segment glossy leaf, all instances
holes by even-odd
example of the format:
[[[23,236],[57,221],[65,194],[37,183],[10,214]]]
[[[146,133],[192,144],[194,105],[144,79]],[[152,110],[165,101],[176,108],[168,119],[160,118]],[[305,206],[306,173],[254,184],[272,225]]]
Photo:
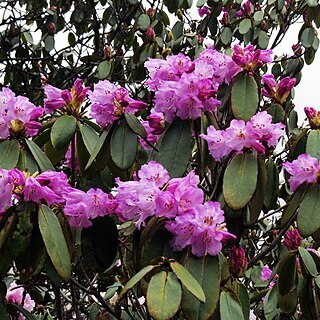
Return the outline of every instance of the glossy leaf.
[[[119,299],[120,301],[127,292],[129,290],[135,286],[138,282],[150,272],[154,269],[160,267],[157,265],[150,265],[145,267],[132,277],[127,283],[120,293],[118,297],[118,301]]]
[[[316,265],[312,257],[309,252],[305,249],[301,247],[298,248],[298,249],[301,259],[300,259],[302,263],[305,267],[310,276],[315,277],[319,276],[318,275],[318,273]]]
[[[199,301],[204,302],[206,301],[205,293],[204,292],[197,280],[192,276],[188,270],[179,263],[175,261],[170,262],[170,264],[171,268],[178,278],[182,283]]]
[[[172,318],[176,314],[179,309],[181,300],[182,293],[181,286],[177,278],[173,272],[161,271],[153,276],[150,281],[148,286],[147,293],[147,302],[148,310],[150,314],[154,319],[161,320],[167,320]]]
[[[59,150],[69,145],[72,138],[75,132],[76,128],[76,118],[72,116],[64,115],[63,115],[54,122],[56,123],[53,124],[50,136],[51,136],[51,141],[54,148],[54,149]]]
[[[118,126],[117,126],[112,134],[110,143],[111,143],[110,147],[111,157],[115,165],[121,170],[125,170],[131,167],[135,160],[136,156],[138,142],[136,134],[133,132],[125,122],[120,122]]]
[[[147,138],[147,134],[146,130],[137,117],[131,113],[127,112],[125,112],[124,115],[126,122],[132,131],[138,135],[143,138]]]
[[[247,74],[243,74],[236,78],[232,88],[231,95],[231,99],[232,111],[236,119],[241,119],[247,121],[254,115],[258,107],[259,98],[258,93],[258,87],[254,77]]]
[[[246,287],[243,283],[238,283],[239,289],[239,297],[244,317],[245,320],[249,320],[250,316],[250,300],[248,291]]]
[[[308,188],[300,205],[299,212],[297,218],[297,222],[299,233],[304,237],[309,236],[320,228],[320,217],[318,211],[320,204],[320,187],[317,185],[313,185]]]
[[[284,256],[280,262],[279,272],[278,289],[280,295],[284,296],[294,289],[296,285],[297,277],[296,256],[294,253],[289,253],[285,256]]]
[[[244,207],[250,200],[253,196],[256,189],[258,172],[258,166],[257,159],[254,155],[250,154],[244,153],[235,156],[228,165],[224,175],[223,184],[223,194],[226,202],[230,208],[236,211]]]
[[[222,291],[220,297],[220,315],[221,319],[226,320],[236,320],[234,319],[240,320],[244,320],[244,316],[243,315],[241,306],[229,292]]]
[[[150,19],[148,15],[146,14],[141,14],[138,19],[137,23],[139,27],[140,27],[142,31],[146,31],[147,29],[150,25]]]
[[[16,166],[19,170],[23,171],[27,171],[31,173],[32,174],[39,170],[38,166],[34,158],[30,152],[31,151],[27,151],[24,149],[20,149],[20,152],[18,162]]]
[[[278,295],[278,302],[280,309],[283,313],[289,314],[293,313],[296,309],[296,308],[298,301],[297,289],[294,289],[286,294],[285,296]]]
[[[305,28],[302,33],[301,36],[300,41],[301,39],[301,44],[306,48],[310,48],[312,45],[314,41],[315,36],[314,32],[312,28]]]
[[[184,173],[190,160],[193,144],[190,121],[177,118],[171,124],[164,134],[161,143],[157,160],[160,163],[167,169],[169,173],[171,178],[177,177],[181,177]]]
[[[54,171],[55,170],[52,164],[48,158],[45,154],[33,141],[29,140],[25,140],[26,143],[30,151],[38,165],[41,172],[46,172],[44,171],[50,170]]]
[[[19,150],[20,152],[19,142],[16,140],[4,140],[0,141],[0,167],[4,169],[11,169],[15,167],[16,167],[19,157]]]
[[[94,272],[101,273],[110,267],[114,262],[117,256],[118,248],[118,233],[116,225],[113,219],[109,216],[105,216],[103,217],[98,217],[92,221],[92,226],[87,228],[83,228],[81,232],[81,249],[85,264]]]
[[[93,128],[89,126],[84,124],[85,125],[80,125],[80,130],[83,141],[90,155],[92,154],[98,141],[99,137],[97,133]]]
[[[306,149],[306,153],[307,153],[311,156],[318,159],[320,162],[320,130],[311,130],[308,136],[307,140]]]
[[[279,192],[279,172],[277,167],[274,161],[270,158],[268,161],[267,166],[267,176],[268,174],[266,186],[266,191],[264,199],[264,204],[266,208],[267,209],[271,208],[276,200],[277,199],[277,195]]]
[[[67,244],[62,231],[61,226],[57,217],[50,208],[45,205],[40,205],[39,210],[39,228],[44,242],[49,256],[56,270],[59,275],[64,281],[68,281],[70,277],[71,273],[71,263],[70,256],[68,250]]]
[[[218,305],[220,288],[220,278],[219,261],[218,257],[210,256],[209,255],[199,258],[189,254],[184,259],[184,265],[194,278],[198,281],[204,292],[206,297],[206,302],[202,303],[191,294],[189,290],[183,287],[182,309],[184,316],[189,320],[202,320],[209,319],[213,314]]]

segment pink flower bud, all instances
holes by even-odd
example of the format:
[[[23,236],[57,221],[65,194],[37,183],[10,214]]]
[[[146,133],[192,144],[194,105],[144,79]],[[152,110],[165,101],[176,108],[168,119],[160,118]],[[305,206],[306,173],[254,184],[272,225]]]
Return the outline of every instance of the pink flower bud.
[[[155,42],[156,38],[156,33],[155,35],[154,29],[149,27],[146,32],[147,33],[145,33],[148,40],[152,42]]]
[[[288,250],[293,250],[298,249],[299,245],[300,246],[302,239],[301,235],[299,234],[298,230],[291,227],[288,231],[286,231],[284,238],[284,244]]]
[[[241,247],[232,246],[232,247],[229,254],[229,267],[230,271],[234,276],[239,277],[243,276],[247,268],[248,261],[243,248]]]

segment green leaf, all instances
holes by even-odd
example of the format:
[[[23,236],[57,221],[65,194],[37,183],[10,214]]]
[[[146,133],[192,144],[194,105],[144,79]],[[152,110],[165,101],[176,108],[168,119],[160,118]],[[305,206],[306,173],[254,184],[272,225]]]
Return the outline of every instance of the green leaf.
[[[239,27],[239,33],[243,35],[247,33],[250,30],[251,26],[251,20],[247,18],[245,19],[244,19],[240,22]]]
[[[3,302],[3,300],[0,294],[0,319],[5,320],[10,320],[9,318],[8,311],[7,311]]]
[[[243,154],[239,154],[234,157],[228,165],[224,175],[223,186],[223,193],[225,200],[228,205],[232,210],[236,211],[244,207],[250,200],[253,196],[256,189],[258,172],[258,165],[256,156],[249,154],[245,153]]]
[[[183,287],[182,309],[184,316],[189,320],[202,320],[209,319],[214,313],[219,301],[220,283],[220,278],[219,261],[217,256],[209,256],[209,255],[198,258],[190,254],[188,254],[184,260],[184,265],[191,274],[199,283],[203,289],[206,297],[206,302],[202,303],[197,299],[187,290]]]
[[[100,80],[105,79],[109,76],[111,69],[111,64],[108,60],[104,60],[98,65],[97,69],[98,77]]]
[[[320,162],[320,130],[311,130],[308,136],[307,140],[306,149],[306,153],[307,153],[311,156],[318,159]]]
[[[312,257],[309,252],[305,249],[301,247],[298,248],[298,249],[301,259],[300,259],[303,264],[311,277],[317,277],[318,275],[317,268],[315,263]]]
[[[115,165],[121,170],[125,170],[131,167],[135,160],[136,156],[138,140],[136,135],[129,127],[125,122],[120,122],[114,131],[111,137],[111,146],[110,144],[111,157]]]
[[[83,141],[90,155],[92,154],[99,139],[99,137],[96,131],[91,127],[87,125],[81,125],[80,123],[80,130]]]
[[[281,228],[283,228],[291,218],[297,210],[304,196],[307,189],[307,188],[306,184],[303,184],[297,189],[288,202],[289,203],[287,207],[285,209],[281,218]]]
[[[220,38],[222,43],[226,45],[230,43],[232,38],[232,32],[230,28],[226,27],[224,27],[221,33],[221,37]]]
[[[111,129],[111,126],[107,127],[106,128],[106,129],[102,131],[102,132],[97,142],[87,163],[85,169],[86,170],[90,167],[98,155],[102,148],[106,147],[105,144],[105,143],[107,140],[108,135]]]
[[[290,314],[292,314],[296,309],[296,308],[298,301],[297,289],[294,289],[286,294],[285,296],[280,296],[282,295],[278,294],[278,302],[280,309],[283,313]]]
[[[157,160],[160,163],[167,169],[169,173],[171,178],[177,177],[181,177],[184,173],[188,165],[191,155],[193,144],[190,121],[176,118],[171,124],[164,134],[161,143]]]
[[[196,5],[197,7],[201,7],[205,4],[207,0],[198,0]]]
[[[250,314],[250,300],[248,291],[246,287],[243,283],[239,283],[239,297],[244,317],[245,320],[249,320]]]
[[[300,40],[302,45],[306,48],[310,48],[313,44],[315,36],[314,32],[312,28],[305,28],[302,33],[301,36]]]
[[[256,11],[253,16],[253,17],[256,22],[258,22],[262,21],[264,16],[264,12],[262,11]]]
[[[51,142],[51,140],[49,140],[44,146],[44,151],[46,155],[53,165],[55,165],[65,158],[65,155],[68,149],[68,145],[67,145],[63,148],[59,150],[56,150],[53,146]]]
[[[25,150],[26,149],[20,149],[20,152],[18,162],[16,166],[19,170],[24,171],[28,171],[32,174],[39,170],[38,167],[38,166],[35,160],[30,152]]]
[[[141,270],[130,279],[120,293],[118,297],[118,301],[119,299],[120,301],[127,292],[129,290],[135,286],[138,282],[150,272],[154,269],[160,267],[157,265],[150,265],[148,266],[147,266]]]
[[[310,7],[317,7],[318,5],[318,0],[307,0],[307,5]]]
[[[320,206],[320,187],[317,185],[313,185],[308,188],[302,201],[300,205],[299,212],[297,218],[297,222],[299,233],[304,237],[308,237],[320,228],[320,217],[318,213],[318,210]]]
[[[241,119],[247,121],[254,115],[258,107],[259,100],[257,84],[253,76],[246,74],[242,74],[236,79],[233,85],[231,93],[231,99],[232,111],[236,119]]]
[[[68,41],[70,45],[70,46],[74,46],[76,42],[76,38],[73,32],[69,32],[68,37]]]
[[[264,31],[263,30],[259,32],[259,36],[258,41],[259,47],[262,49],[267,49],[269,42],[269,38],[268,34]]]
[[[180,305],[182,292],[180,283],[176,277],[172,272],[161,271],[153,276],[150,281],[148,286],[147,293],[147,302],[148,310],[150,314],[154,319],[161,320],[167,320],[172,318],[176,314],[179,309]]]
[[[141,137],[145,139],[147,138],[147,134],[146,130],[137,117],[131,113],[127,112],[125,112],[124,115],[126,122],[132,131]]]
[[[55,171],[55,170],[52,164],[45,154],[33,141],[29,140],[26,139],[25,141],[30,151],[38,165],[41,172],[46,172],[44,171],[50,170]]]
[[[11,169],[16,167],[19,157],[19,153],[20,149],[19,142],[16,140],[2,140],[4,141],[0,141],[0,167],[4,169]]]
[[[277,301],[278,303],[277,294],[277,287],[275,284],[269,291],[265,297],[265,299],[263,303],[265,316],[266,315],[271,314],[277,307]]]
[[[222,291],[221,293],[220,300],[220,315],[221,319],[226,320],[236,320],[234,319],[240,320],[244,320],[244,316],[243,315],[241,306],[229,292]]]
[[[203,290],[198,282],[190,273],[187,269],[177,262],[173,261],[169,263],[171,268],[178,278],[187,289],[199,300],[204,303],[206,300],[205,294]]]
[[[142,31],[146,31],[150,25],[150,19],[148,15],[146,14],[141,14],[138,19],[137,23],[140,28]]]
[[[52,127],[51,134],[51,140],[53,147],[57,150],[59,150],[69,145],[72,138],[76,129],[76,118],[72,116],[64,115],[62,116],[56,120]]]
[[[264,199],[264,204],[266,208],[267,209],[271,208],[276,200],[277,199],[277,195],[279,192],[279,172],[277,167],[274,161],[270,158],[269,159],[267,165],[267,173],[268,175],[266,187],[266,193]]]
[[[27,320],[37,320],[37,318],[28,311],[22,307],[16,304],[11,304],[10,302],[10,307],[17,309],[20,313],[24,315]]]
[[[39,228],[44,242],[49,256],[56,270],[59,275],[64,281],[68,281],[71,275],[71,262],[69,253],[65,238],[64,237],[62,229],[58,219],[51,209],[45,205],[40,205],[39,210]]]
[[[17,213],[18,212],[14,211],[6,218],[2,218],[1,222],[4,222],[4,226],[0,229],[0,252],[1,250],[5,244],[8,238],[12,233],[16,227],[17,223]]]
[[[118,231],[115,223],[112,217],[108,216],[98,217],[92,221],[92,226],[87,228],[83,228],[81,232],[81,249],[83,258],[85,263],[93,272],[98,273],[102,273],[111,266],[114,262],[117,256],[118,248]]]
[[[297,279],[296,255],[297,254],[289,252],[288,254],[281,259],[279,269],[278,290],[280,295],[284,296],[294,289],[296,285]]]

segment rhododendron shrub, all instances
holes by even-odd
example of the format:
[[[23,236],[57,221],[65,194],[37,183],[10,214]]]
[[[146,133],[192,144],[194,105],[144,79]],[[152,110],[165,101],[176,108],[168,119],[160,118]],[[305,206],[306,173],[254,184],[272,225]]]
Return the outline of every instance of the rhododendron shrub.
[[[304,63],[311,64],[319,42],[315,28],[319,26],[319,4],[315,1],[197,1],[200,21],[189,19],[188,10],[193,1],[154,1],[152,8],[132,0],[121,2],[121,9],[115,1],[91,1],[90,5],[73,3],[71,17],[78,34],[73,34],[72,24],[68,24],[68,40],[71,47],[76,43],[73,54],[64,52],[59,61],[68,74],[56,70],[46,62],[56,63],[45,47],[32,61],[38,61],[38,95],[21,94],[21,89],[5,85],[12,77],[6,77],[0,95],[0,319],[202,319],[318,319],[320,307],[319,267],[320,219],[320,164],[320,112],[316,106],[297,106],[294,101],[294,91],[299,84]],[[63,26],[61,20],[69,5],[56,3],[42,13],[50,16],[44,25],[47,33],[41,40],[46,47]],[[292,21],[303,21],[298,43],[292,43],[292,52],[282,56],[275,50]],[[90,46],[81,36],[85,29],[94,34],[95,51],[75,60],[79,45]],[[22,30],[23,46],[30,42],[28,29]],[[180,21],[170,25],[167,12],[177,15]],[[297,107],[304,108],[306,119],[298,121]],[[11,23],[9,34],[15,33],[15,24]]]

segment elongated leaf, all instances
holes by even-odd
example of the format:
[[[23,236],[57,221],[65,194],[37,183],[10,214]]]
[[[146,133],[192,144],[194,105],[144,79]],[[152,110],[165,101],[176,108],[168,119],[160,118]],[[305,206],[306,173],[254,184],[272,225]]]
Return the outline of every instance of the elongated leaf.
[[[105,147],[105,143],[107,140],[108,135],[111,129],[111,126],[107,126],[105,130],[103,130],[97,142],[87,163],[85,169],[86,170],[90,167],[96,158],[102,148]]]
[[[257,159],[254,155],[243,153],[235,156],[228,165],[224,175],[223,186],[223,194],[226,202],[230,208],[236,211],[242,208],[249,202],[253,195],[256,189],[257,182],[258,168]]]
[[[68,145],[59,150],[54,149],[54,148],[50,139],[44,146],[44,151],[46,155],[53,165],[55,165],[65,158],[65,155],[68,149]]]
[[[76,129],[76,118],[72,116],[64,115],[59,118],[55,122],[52,127],[51,134],[51,140],[53,147],[57,150],[59,150],[69,145],[72,138]]]
[[[112,265],[115,260],[117,256],[118,246],[118,233],[116,225],[112,217],[108,216],[98,217],[92,221],[92,226],[85,228],[81,231],[81,249],[85,264],[94,272],[102,273]]]
[[[70,277],[71,273],[71,262],[66,242],[58,219],[51,209],[45,205],[40,205],[39,210],[39,228],[47,250],[49,256],[56,270],[59,275],[64,281],[68,281]]]
[[[203,289],[206,297],[206,302],[202,303],[197,299],[187,290],[183,288],[182,308],[184,316],[189,320],[202,320],[209,319],[214,313],[219,300],[220,282],[219,262],[218,257],[210,256],[209,255],[199,258],[189,255],[184,260],[184,265],[192,275],[199,283]]]
[[[242,310],[245,320],[249,320],[250,314],[250,299],[248,291],[246,287],[243,283],[239,283],[239,297],[242,309]]]
[[[313,185],[308,188],[300,205],[299,212],[297,218],[298,229],[301,235],[305,237],[309,236],[320,228],[320,217],[318,212],[320,205],[320,187],[317,185]]]
[[[11,169],[15,167],[16,167],[19,157],[19,150],[20,152],[19,146],[19,142],[16,140],[2,140],[4,141],[0,141],[0,167],[4,169]]]
[[[236,119],[241,119],[247,121],[254,115],[258,107],[259,100],[257,84],[253,76],[247,74],[243,74],[237,78],[234,83],[232,88],[231,95],[231,99],[232,111]]]
[[[296,309],[296,308],[298,301],[297,289],[294,289],[286,294],[285,296],[280,296],[282,295],[278,294],[278,302],[280,309],[283,313],[289,314],[293,313]]]
[[[135,286],[138,282],[150,272],[154,269],[160,267],[157,265],[150,265],[148,266],[147,266],[141,270],[130,279],[122,290],[119,295],[118,300],[121,300],[123,297],[127,292],[129,290]]]
[[[147,136],[146,130],[137,117],[131,113],[127,112],[124,113],[125,119],[126,121],[131,130],[138,135],[143,138],[146,138]]]
[[[17,222],[17,213],[15,210],[5,221],[5,223],[3,227],[0,231],[0,252],[1,250],[14,229],[15,229]],[[2,221],[3,223],[3,220]]]
[[[305,249],[301,247],[299,247],[298,250],[303,264],[311,277],[317,277],[318,275],[317,268],[315,262],[309,252]]]
[[[87,125],[80,125],[80,130],[83,141],[90,155],[92,154],[99,139],[99,137],[96,131],[91,127]]]
[[[171,268],[178,278],[187,289],[199,300],[204,303],[206,300],[205,294],[203,290],[197,280],[192,276],[188,270],[179,263],[175,261],[169,263]]]
[[[179,282],[174,273],[170,272],[162,271],[153,276],[150,281],[148,286],[147,293],[147,302],[148,310],[150,314],[154,319],[161,320],[167,320],[172,318],[176,314],[179,309],[181,300],[182,293],[181,286]]]
[[[32,174],[39,170],[38,166],[34,158],[30,152],[31,151],[27,151],[24,149],[20,149],[19,159],[17,164],[16,166],[19,170],[24,171],[28,171]]]
[[[243,315],[241,306],[229,292],[222,291],[220,297],[220,315],[221,319],[226,320],[236,320],[234,319],[240,320],[244,320],[244,316]]]
[[[306,153],[307,153],[311,156],[317,158],[320,162],[320,130],[311,130],[308,136],[307,140],[306,149]]]
[[[54,171],[55,170],[52,164],[45,154],[33,141],[29,140],[25,140],[26,143],[29,149],[35,160],[38,165],[41,172],[46,172],[44,171],[50,170]]]
[[[193,144],[190,121],[177,118],[174,120],[165,133],[162,139],[157,160],[167,169],[171,177],[181,177],[184,173],[190,160]]]
[[[284,256],[280,262],[279,273],[278,288],[279,294],[283,296],[285,295],[295,288],[297,279],[296,257],[297,256],[293,253],[289,253],[285,256]]]
[[[8,313],[3,303],[3,301],[1,297],[0,298],[0,319],[5,320],[10,320],[8,314]]]
[[[125,170],[131,167],[135,160],[136,156],[138,140],[136,135],[129,127],[125,122],[120,122],[118,126],[115,129],[112,135],[111,140],[111,157],[115,165],[121,170]]]

